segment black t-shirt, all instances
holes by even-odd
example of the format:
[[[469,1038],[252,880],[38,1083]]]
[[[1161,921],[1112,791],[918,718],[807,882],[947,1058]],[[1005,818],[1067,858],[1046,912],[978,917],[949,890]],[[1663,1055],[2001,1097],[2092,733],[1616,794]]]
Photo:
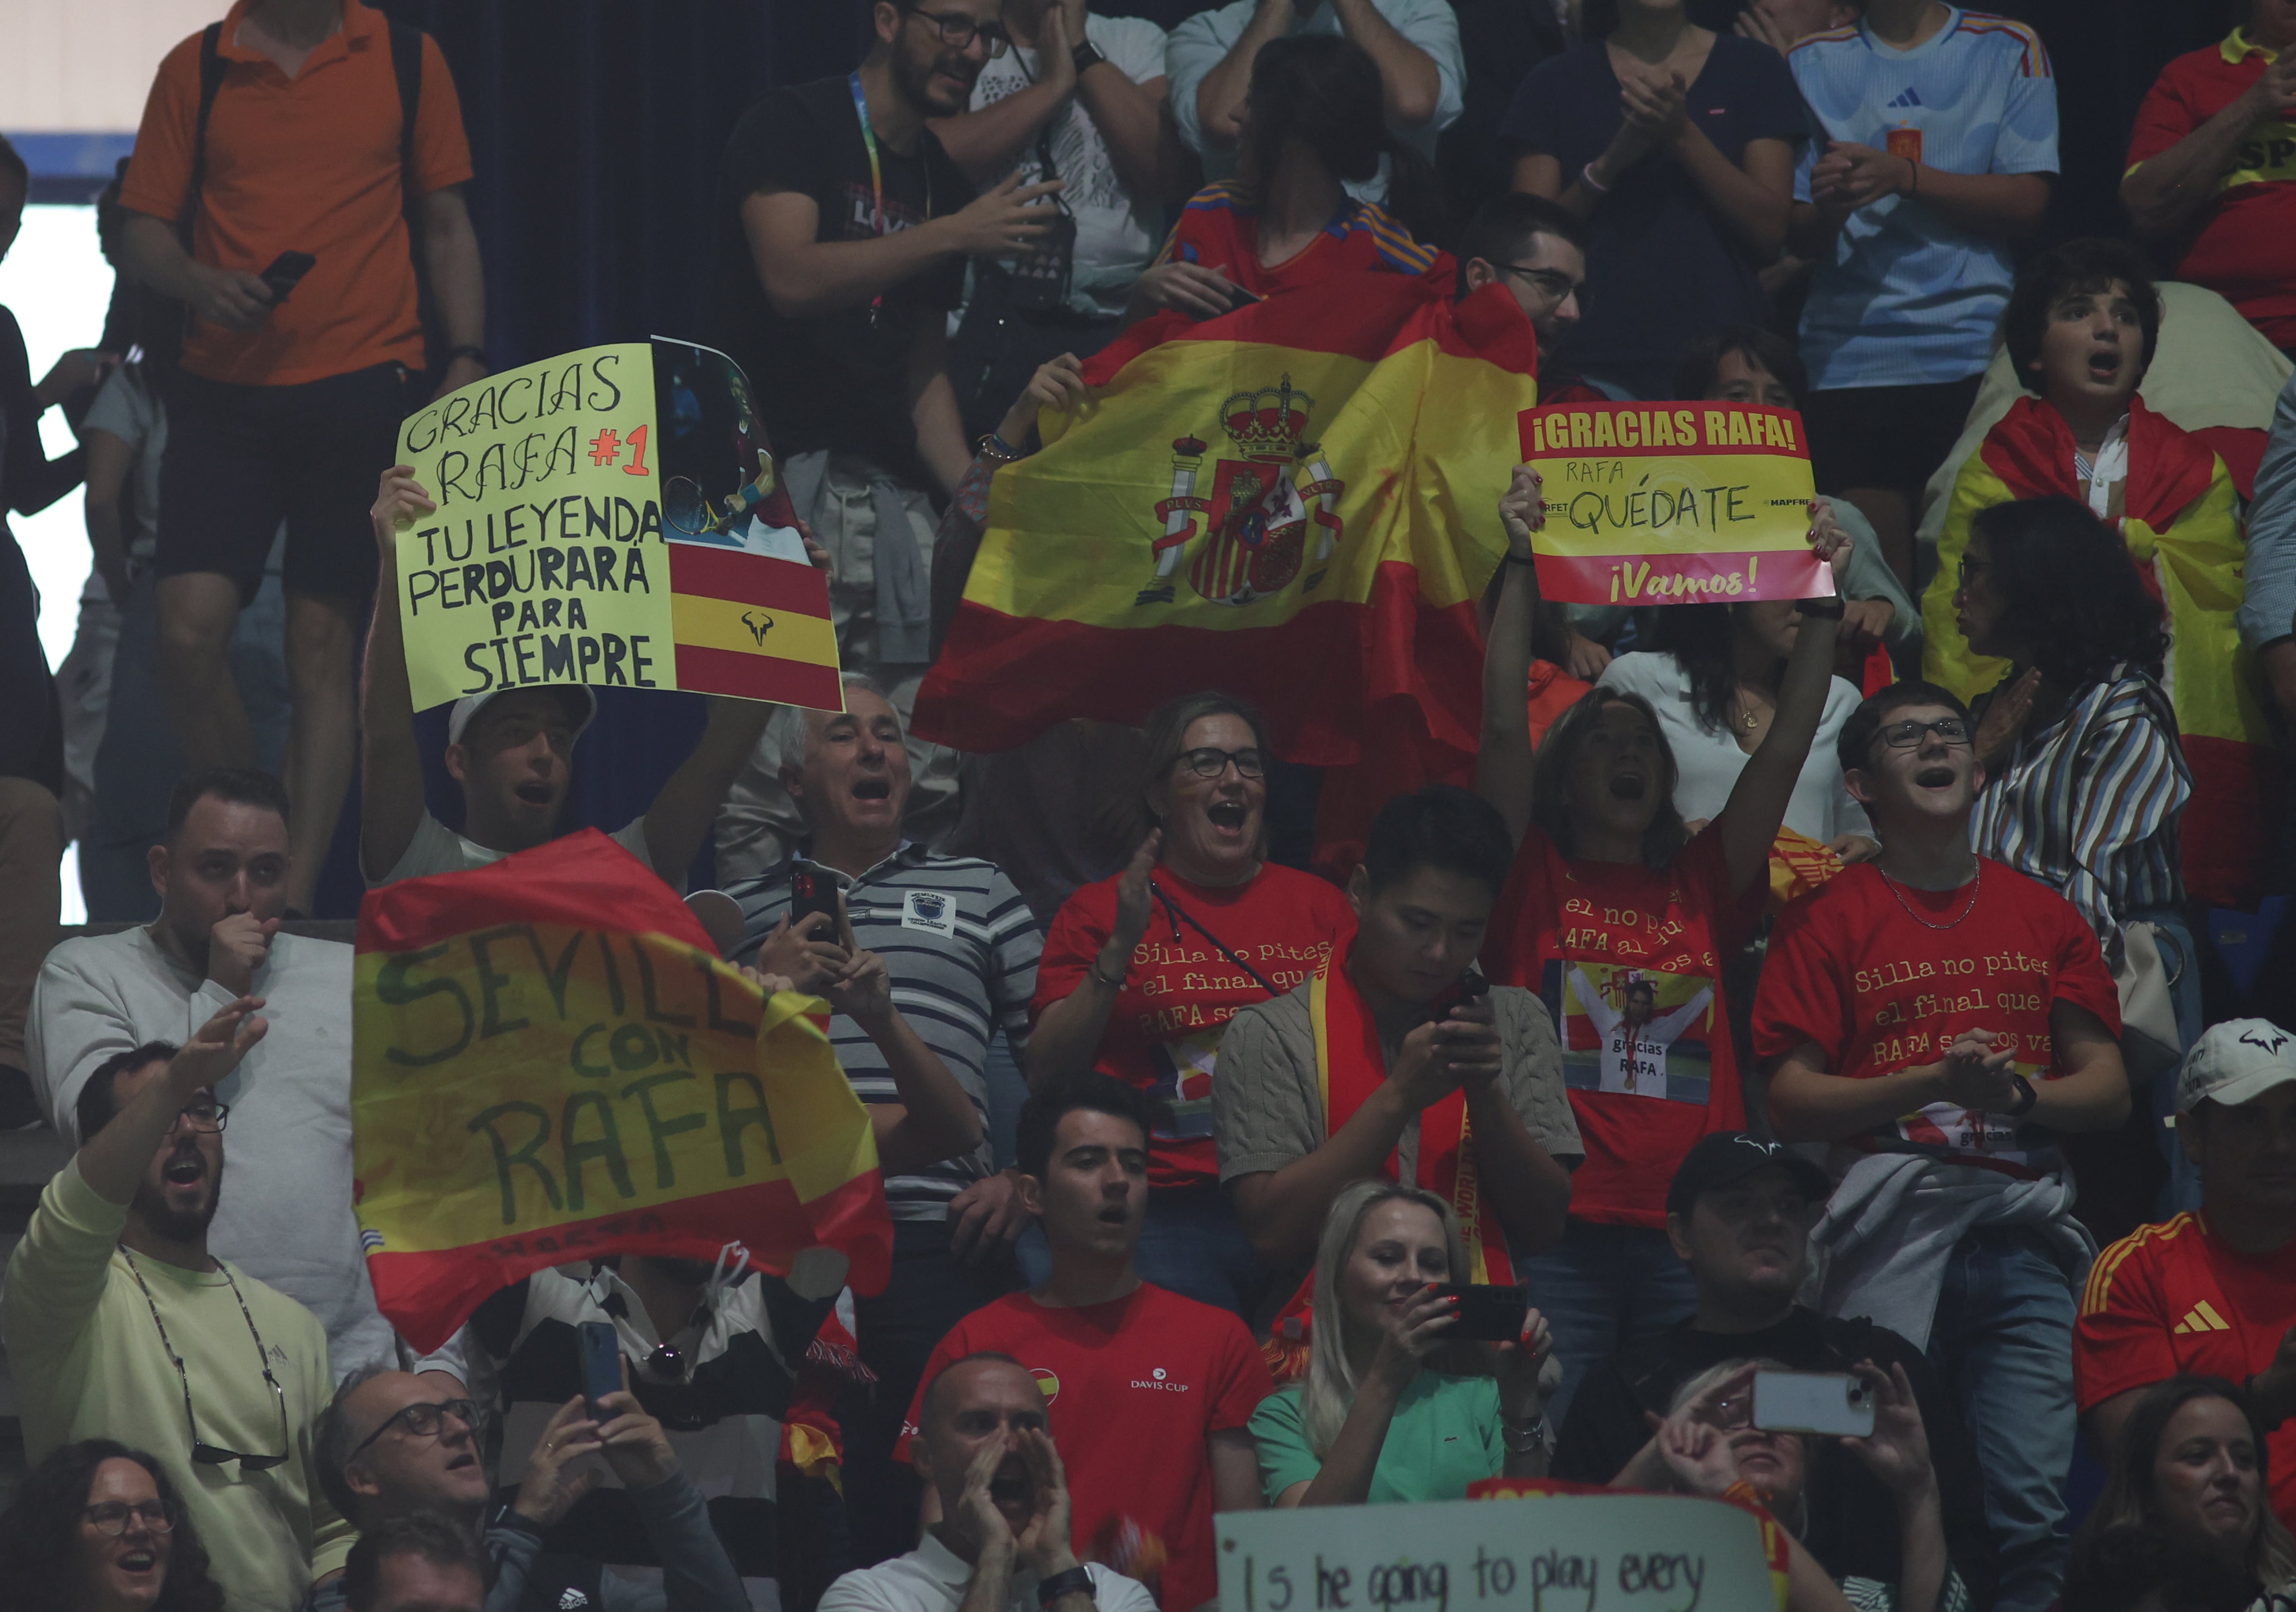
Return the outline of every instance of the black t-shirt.
[[[818,208],[817,241],[863,240],[877,235],[871,169],[848,78],[839,77],[772,92],[742,116],[729,140],[723,167],[726,229],[718,325],[720,341],[751,380],[774,450],[781,457],[824,448],[862,454],[905,479],[930,486],[917,452],[906,377],[916,331],[961,304],[965,263],[955,255],[887,291],[877,320],[865,303],[808,318],[783,318],[767,301],[741,225],[740,206],[751,193],[802,192]],[[974,199],[972,185],[928,128],[906,156],[879,142],[886,234],[956,211]]]
[[[1758,276],[1765,263],[1737,234],[1669,151],[1650,151],[1620,176],[1590,217],[1582,319],[1557,343],[1556,362],[1563,368],[1624,382],[1644,397],[1667,397],[1680,351],[1689,340],[1733,323],[1763,323],[1771,311]],[[1498,132],[1516,151],[1541,152],[1557,160],[1565,188],[1606,148],[1621,126],[1620,87],[1604,45],[1598,41],[1544,62],[1522,81]],[[1740,165],[1749,142],[1767,137],[1799,145],[1808,133],[1801,97],[1785,61],[1769,45],[1722,32],[1685,100],[1689,117],[1728,161]]]
[[[1553,1462],[1553,1476],[1573,1482],[1609,1483],[1651,1436],[1644,1411],[1666,1414],[1679,1387],[1710,1368],[1733,1360],[1770,1358],[1797,1370],[1840,1371],[1866,1358],[1887,1371],[1892,1363],[1903,1365],[1919,1403],[1941,1498],[1944,1530],[1951,1559],[1977,1606],[1990,1606],[1998,1575],[1995,1549],[1984,1515],[1982,1478],[1964,1417],[1924,1355],[1902,1337],[1869,1321],[1827,1318],[1798,1305],[1785,1322],[1764,1331],[1742,1334],[1703,1333],[1685,1320],[1654,1338],[1631,1343],[1587,1375],[1571,1403]],[[1829,1439],[1814,1440],[1805,1486],[1809,1521],[1802,1542],[1835,1579],[1853,1575],[1895,1584],[1901,1579],[1898,1520],[1895,1500],[1870,1470]]]

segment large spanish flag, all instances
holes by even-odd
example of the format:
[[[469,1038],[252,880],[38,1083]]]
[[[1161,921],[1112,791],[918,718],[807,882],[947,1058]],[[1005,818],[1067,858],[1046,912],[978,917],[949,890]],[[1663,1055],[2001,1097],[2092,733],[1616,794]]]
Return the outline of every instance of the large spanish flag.
[[[1334,766],[1377,752],[1382,733],[1405,731],[1456,754],[1476,748],[1482,642],[1473,607],[1505,550],[1496,506],[1518,456],[1515,415],[1536,401],[1536,335],[1504,287],[1489,286],[1458,302],[1418,275],[1346,274],[1198,323],[1171,313],[1144,323],[1086,364],[1093,397],[1076,418],[1047,413],[1044,450],[996,474],[984,538],[941,656],[917,697],[917,730],[966,750],[1009,749],[1060,719],[1081,716],[1135,724],[1168,698],[1213,686],[1254,700],[1269,716],[1274,743],[1290,759]]]
[[[416,1348],[435,1348],[490,1294],[537,1269],[627,1250],[706,1259],[738,1239],[760,1267],[786,1274],[793,1260],[844,1262],[857,1292],[879,1292],[889,1276],[891,1234],[869,1120],[827,1044],[824,1003],[787,993],[768,999],[717,955],[693,914],[647,868],[594,829],[472,871],[401,882],[368,893],[358,922],[354,1019],[354,1199],[378,1307]]]
[[[827,575],[809,565],[709,543],[668,541],[671,619],[678,689],[836,711],[843,708],[838,647],[831,615]]]
[[[2238,634],[2235,615],[2243,597],[2244,546],[2234,476],[2212,445],[2148,408],[2140,397],[2131,398],[2122,536],[2142,580],[2164,607],[2172,645],[2163,670],[2195,787],[2180,822],[2183,870],[2189,895],[2210,904],[2252,910],[2276,817],[2281,771],[2259,697],[2259,672]],[[1952,600],[1973,515],[1996,503],[2054,494],[2086,500],[2074,475],[2071,430],[2056,409],[2030,397],[2019,399],[1964,463],[1954,487],[1939,547],[1939,569],[1923,598],[1924,675],[1967,700],[1994,687],[2009,669],[2006,661],[1973,654],[1959,630]]]

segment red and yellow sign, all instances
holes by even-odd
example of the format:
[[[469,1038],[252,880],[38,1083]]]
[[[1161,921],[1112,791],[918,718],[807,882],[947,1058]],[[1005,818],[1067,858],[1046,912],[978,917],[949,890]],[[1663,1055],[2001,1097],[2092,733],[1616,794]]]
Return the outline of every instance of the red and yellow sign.
[[[706,1259],[738,1239],[760,1267],[782,1272],[800,1251],[828,1247],[846,1256],[856,1291],[879,1291],[890,1272],[890,1232],[870,1123],[828,1045],[823,1004],[789,993],[767,998],[717,955],[693,915],[649,870],[594,829],[472,871],[399,882],[365,896],[357,934],[353,1098],[355,1200],[378,1307],[417,1348],[437,1347],[488,1294],[537,1269],[628,1249]]]
[[[1831,570],[1808,549],[1809,503],[1815,489],[1800,416],[1790,411],[1726,403],[1563,404],[1523,411],[1520,417],[1521,454],[1543,476],[1548,518],[1535,544],[1541,594],[1560,602],[1637,605],[1831,596]]]

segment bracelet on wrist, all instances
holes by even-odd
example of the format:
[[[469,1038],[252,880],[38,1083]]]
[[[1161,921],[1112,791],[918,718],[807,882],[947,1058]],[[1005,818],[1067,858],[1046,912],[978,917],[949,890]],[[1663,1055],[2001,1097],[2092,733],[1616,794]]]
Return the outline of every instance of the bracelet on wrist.
[[[1603,196],[1610,193],[1611,187],[1595,177],[1594,164],[1591,160],[1583,166],[1579,179],[1583,187],[1597,196]]]
[[[1087,975],[1095,982],[1111,991],[1120,992],[1125,982],[1123,971],[1119,970],[1115,978],[1111,978],[1103,974],[1099,957],[1096,953],[1087,967]]]
[[[992,431],[980,438],[976,445],[977,455],[991,463],[1008,463],[1016,462],[1026,455],[1006,442],[998,432]]]
[[[1071,52],[1071,61],[1075,71],[1079,77],[1091,67],[1105,61],[1108,58],[1093,44],[1088,40],[1074,46]]]
[[[1537,562],[1537,555],[1518,555],[1510,551],[1504,557],[1504,563],[1513,565],[1536,567]]]
[[[1909,183],[1906,193],[1910,196],[1918,195],[1919,162],[1908,156],[1906,160],[1909,169]]]

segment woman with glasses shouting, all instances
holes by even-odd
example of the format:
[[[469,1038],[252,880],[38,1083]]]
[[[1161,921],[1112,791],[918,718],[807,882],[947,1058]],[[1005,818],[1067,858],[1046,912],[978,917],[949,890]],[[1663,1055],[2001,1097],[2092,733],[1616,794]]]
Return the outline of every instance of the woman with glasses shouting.
[[[24,1479],[0,1520],[0,1603],[14,1612],[225,1612],[225,1592],[209,1574],[208,1557],[172,1484],[154,1457],[109,1439],[90,1439],[56,1449]]]
[[[1145,834],[1123,873],[1075,891],[1053,921],[1040,964],[1026,1071],[1032,1090],[1091,1068],[1151,1092],[1170,1107],[1170,1117],[1151,1138],[1149,1205],[1136,1262],[1144,1280],[1249,1317],[1267,1280],[1219,1185],[1210,1094],[1220,1040],[1237,1010],[1291,992],[1354,932],[1354,917],[1341,892],[1318,878],[1266,861],[1264,817],[1270,754],[1259,714],[1241,700],[1208,691],[1169,702],[1148,719],[1145,769],[1136,797],[1134,831]]]

